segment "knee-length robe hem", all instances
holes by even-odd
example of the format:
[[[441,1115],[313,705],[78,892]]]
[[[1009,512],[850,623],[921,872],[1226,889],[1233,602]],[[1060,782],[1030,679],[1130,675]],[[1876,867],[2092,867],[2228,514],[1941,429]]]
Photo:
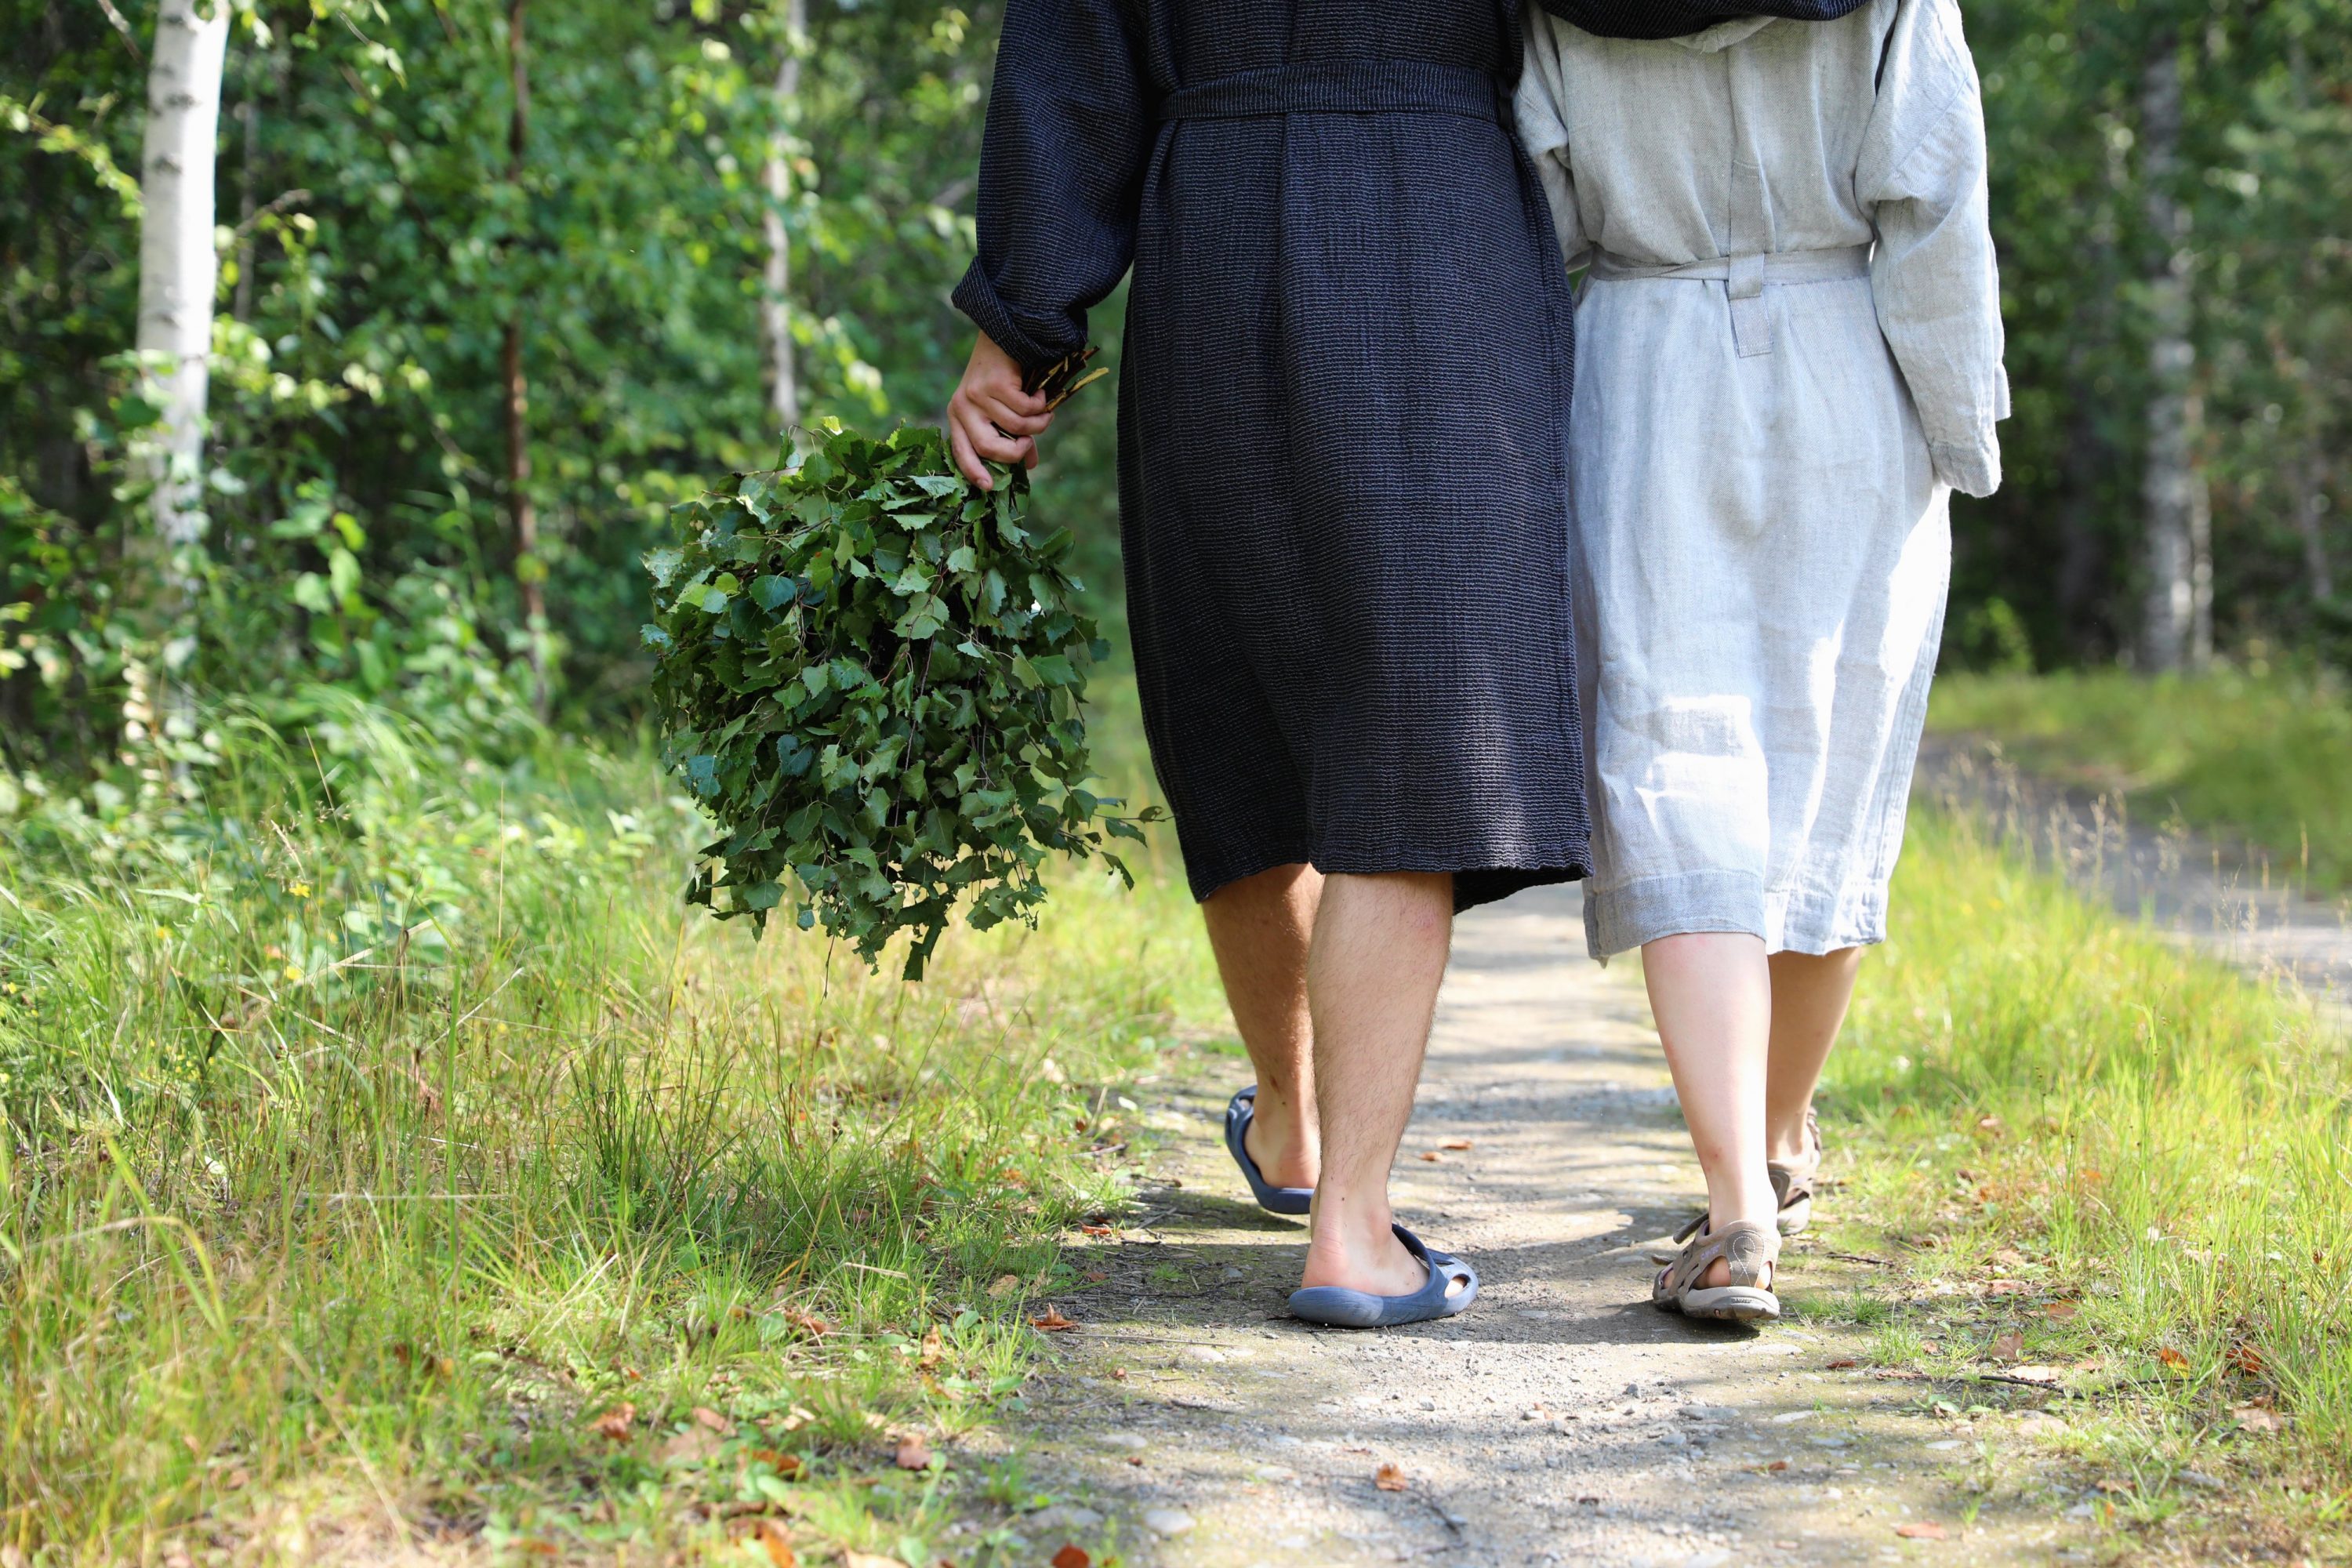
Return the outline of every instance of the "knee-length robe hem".
[[[1407,0],[1011,0],[989,115],[979,195],[979,256],[954,300],[1024,365],[1048,363],[1086,342],[1086,313],[1133,267],[1120,384],[1120,497],[1129,611],[1147,734],[1196,898],[1274,866],[1307,861],[1329,873],[1450,871],[1460,906],[1585,873],[1589,837],[1570,594],[1566,466],[1572,307],[1538,184],[1508,124],[1521,46],[1515,0],[1429,8]]]

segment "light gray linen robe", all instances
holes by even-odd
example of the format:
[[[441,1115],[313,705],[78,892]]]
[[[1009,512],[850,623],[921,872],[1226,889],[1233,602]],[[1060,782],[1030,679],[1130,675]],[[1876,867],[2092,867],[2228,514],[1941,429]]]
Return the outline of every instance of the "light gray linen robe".
[[[1589,943],[1599,957],[1682,931],[1751,931],[1772,950],[1820,952],[1884,939],[1886,903],[1949,584],[1948,491],[1989,494],[2000,481],[1995,422],[2008,414],[1979,90],[1954,0],[1874,0],[1834,23],[1734,20],[1685,40],[1608,41],[1536,14],[1517,106],[1523,137],[1542,172],[1569,265],[1591,268],[1579,299],[1570,491],[1596,868],[1584,899]]]

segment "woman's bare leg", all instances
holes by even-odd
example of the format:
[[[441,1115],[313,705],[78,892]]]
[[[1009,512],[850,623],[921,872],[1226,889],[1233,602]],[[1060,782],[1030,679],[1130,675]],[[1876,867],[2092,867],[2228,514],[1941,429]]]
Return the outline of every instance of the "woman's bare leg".
[[[1802,1161],[1810,1152],[1803,1122],[1827,1058],[1837,1038],[1852,997],[1863,949],[1852,946],[1822,956],[1784,952],[1769,958],[1770,1031],[1765,1103],[1767,1152],[1769,1158],[1786,1162]]]
[[[1778,1205],[1768,1176],[1765,1124],[1768,1066],[1773,1019],[1772,984],[1763,942],[1752,934],[1708,932],[1667,937],[1643,947],[1644,979],[1683,1112],[1706,1180],[1713,1229],[1742,1220],[1773,1227]],[[1727,1270],[1718,1260],[1703,1284],[1728,1284]]]
[[[1225,885],[1202,903],[1202,910],[1234,1022],[1255,1069],[1257,1095],[1244,1146],[1268,1183],[1284,1187],[1314,1187],[1319,1175],[1319,1140],[1313,1066],[1313,1031],[1307,995],[1307,960],[1323,878],[1309,866],[1289,864]]]

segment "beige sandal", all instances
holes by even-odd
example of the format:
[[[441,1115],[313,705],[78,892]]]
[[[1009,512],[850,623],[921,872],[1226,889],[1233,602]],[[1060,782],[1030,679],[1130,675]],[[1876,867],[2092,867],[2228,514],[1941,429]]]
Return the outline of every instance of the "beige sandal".
[[[1783,1237],[1801,1233],[1809,1226],[1814,1190],[1823,1156],[1823,1145],[1815,1112],[1809,1107],[1804,1121],[1810,1153],[1794,1162],[1768,1161],[1768,1173],[1779,1204],[1777,1228]]]
[[[1774,1229],[1753,1222],[1735,1222],[1718,1230],[1700,1232],[1706,1215],[1675,1238],[1693,1237],[1675,1261],[1660,1271],[1654,1282],[1654,1306],[1687,1316],[1743,1321],[1773,1321],[1780,1316],[1780,1305],[1771,1287],[1777,1276],[1780,1237]],[[1726,1263],[1730,1283],[1713,1288],[1701,1283],[1717,1260]]]

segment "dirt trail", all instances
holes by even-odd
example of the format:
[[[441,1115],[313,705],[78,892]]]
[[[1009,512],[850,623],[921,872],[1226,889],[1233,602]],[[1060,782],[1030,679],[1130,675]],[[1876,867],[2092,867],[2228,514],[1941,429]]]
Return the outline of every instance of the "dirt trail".
[[[1305,1232],[1252,1206],[1220,1143],[1225,1078],[1155,1089],[1143,1111],[1167,1141],[1137,1226],[1074,1251],[1069,1260],[1106,1278],[1056,1304],[1087,1326],[1054,1340],[1056,1366],[1039,1379],[1021,1438],[1060,1501],[1013,1523],[1041,1563],[1066,1542],[1120,1538],[1129,1562],[1204,1568],[1435,1560],[1449,1564],[1624,1563],[1708,1568],[1738,1563],[2088,1561],[2088,1530],[2056,1500],[1964,1523],[1969,1467],[2056,1426],[2039,1390],[1979,1384],[1975,1417],[1935,1413],[1932,1389],[1857,1370],[1866,1333],[1810,1321],[1761,1331],[1687,1323],[1648,1306],[1649,1253],[1693,1211],[1701,1194],[1635,974],[1585,960],[1575,890],[1544,889],[1464,917],[1396,1191],[1402,1219],[1482,1269],[1482,1300],[1453,1321],[1370,1333],[1314,1330],[1284,1315]],[[1783,1261],[1790,1293],[1832,1289],[1870,1266],[1834,1258],[1835,1225],[1799,1240]],[[1905,1538],[1904,1525],[1941,1527],[1947,1540]],[[1375,1484],[1391,1464],[1403,1489]]]
[[[2179,942],[2210,952],[2263,978],[2290,978],[2341,1016],[2352,1004],[2352,897],[2314,898],[2303,891],[2298,869],[2203,837],[2133,818],[2117,795],[2095,795],[2021,773],[1993,742],[1969,735],[1929,735],[1922,749],[1915,796],[1973,814],[1997,835],[2024,846],[2076,886]]]

